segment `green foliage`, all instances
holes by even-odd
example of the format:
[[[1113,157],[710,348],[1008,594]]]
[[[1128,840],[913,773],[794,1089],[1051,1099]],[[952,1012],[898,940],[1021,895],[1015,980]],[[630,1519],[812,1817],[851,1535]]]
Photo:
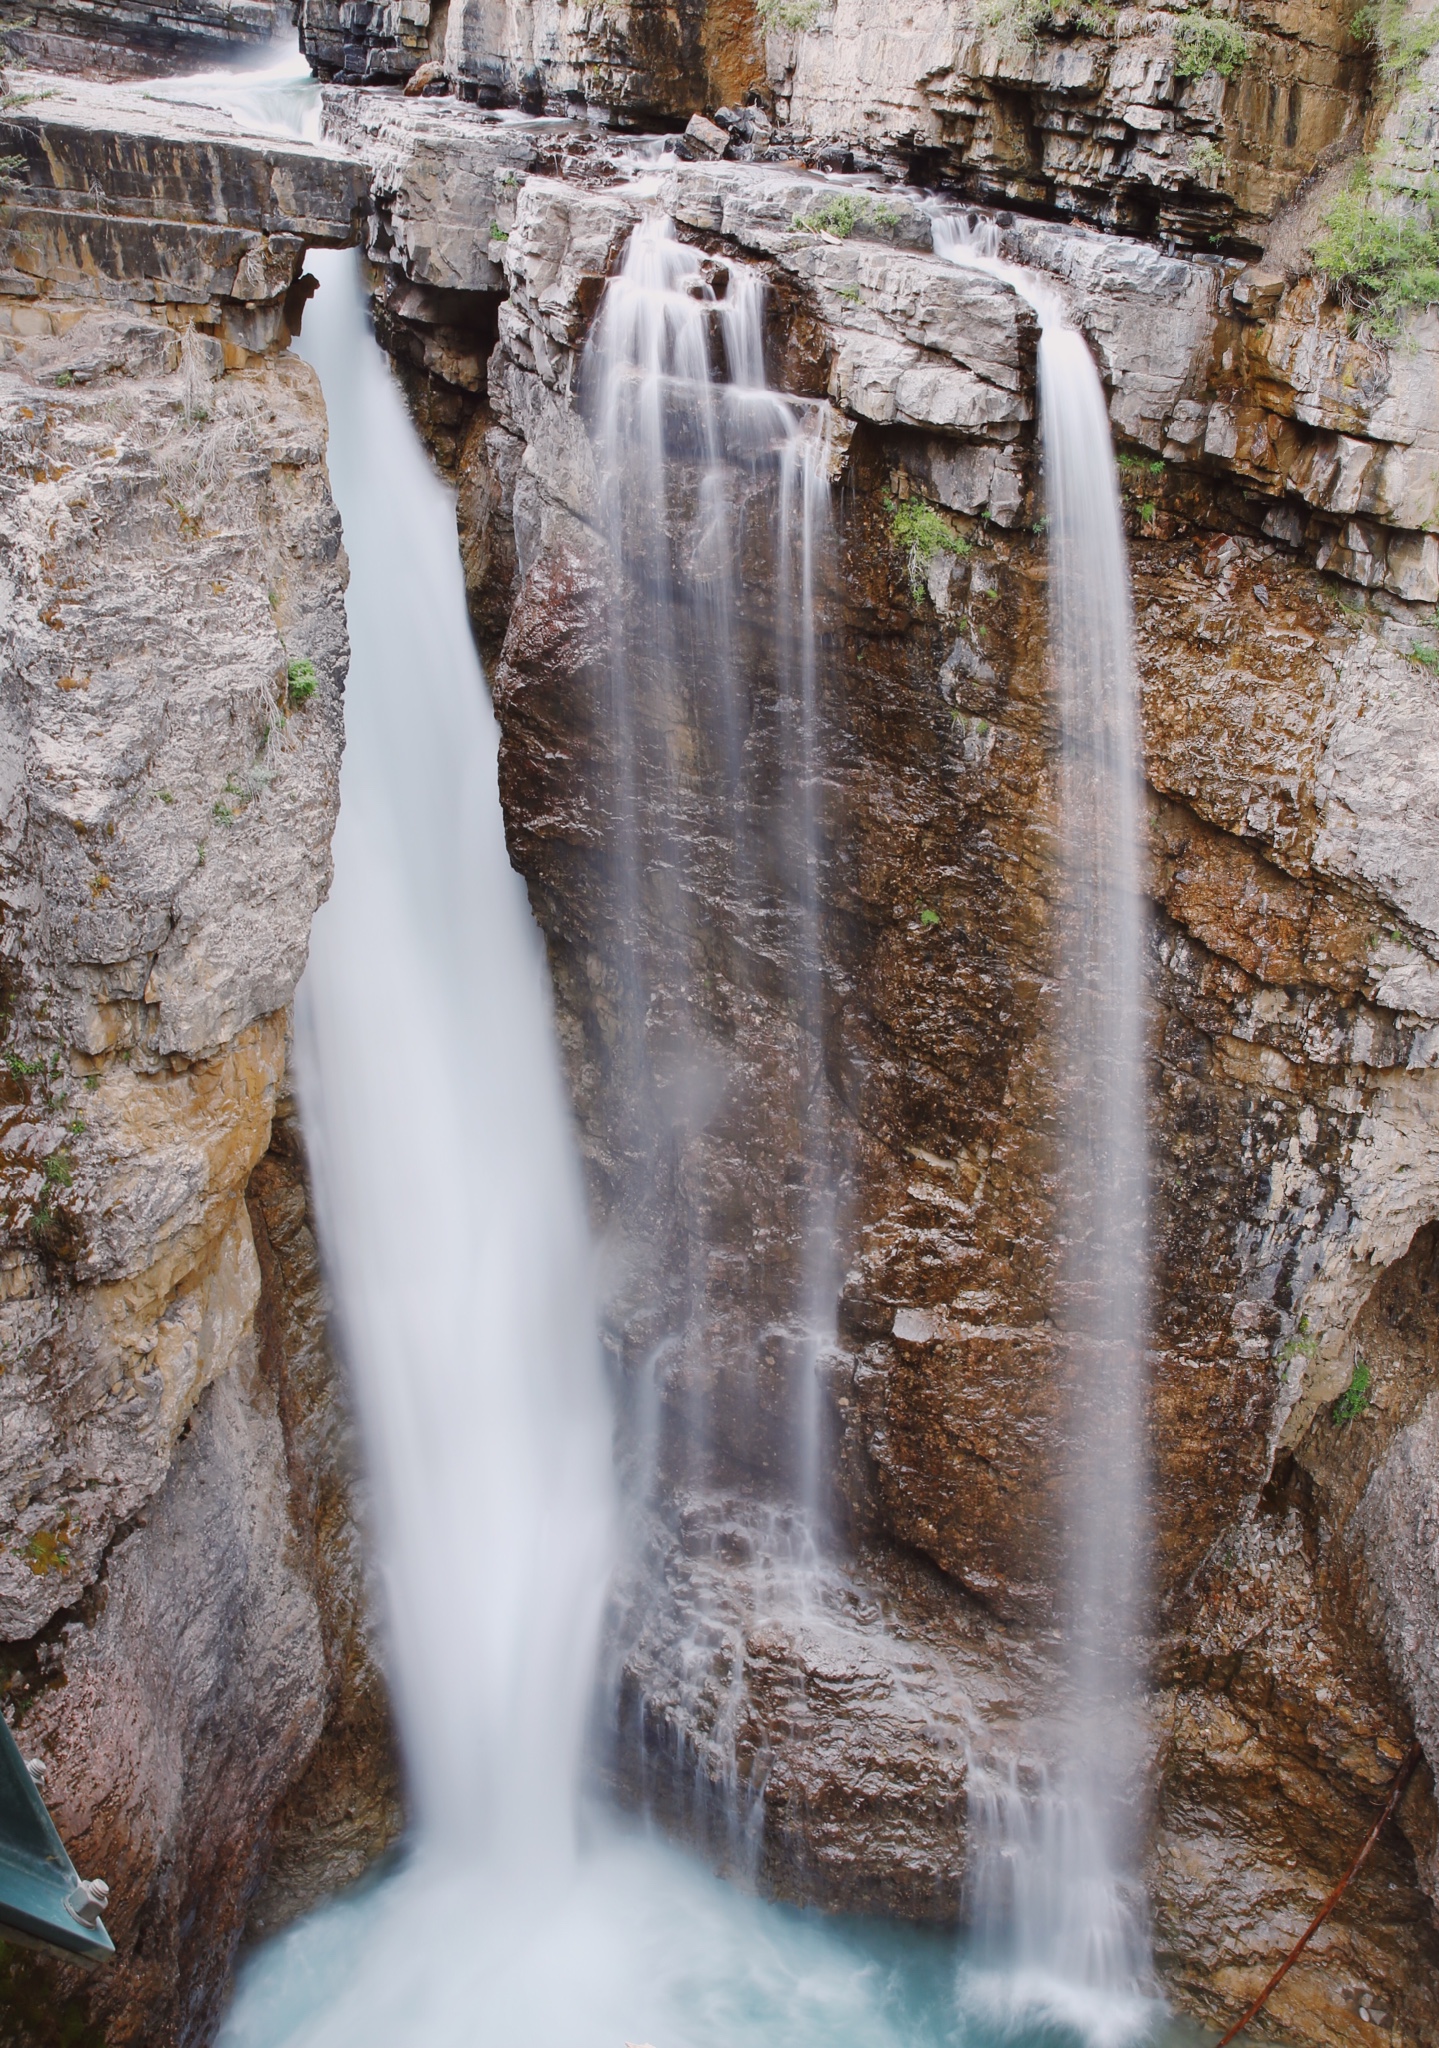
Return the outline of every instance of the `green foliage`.
[[[217,800],[213,807],[213,815],[220,823],[230,826],[236,822],[234,810],[221,800]]]
[[[982,17],[986,26],[1000,31],[1007,39],[1034,43],[1044,34],[1059,34],[1071,28],[1095,37],[1114,33],[1116,9],[1106,0],[1081,0],[1079,5],[1069,6],[1062,0],[989,0]]]
[[[101,1073],[93,1072],[84,1077],[83,1084],[87,1091],[93,1092],[99,1089],[102,1079]]]
[[[1357,1354],[1349,1383],[1333,1405],[1330,1418],[1337,1425],[1346,1424],[1362,1415],[1370,1404],[1371,1375],[1369,1366],[1361,1354]]]
[[[841,239],[848,238],[858,227],[884,231],[896,228],[901,220],[898,211],[883,201],[861,192],[841,191],[816,204],[807,214],[795,214],[792,226],[803,232],[831,234]]]
[[[0,155],[0,180],[17,180],[27,168],[26,160],[23,156],[11,154]]]
[[[814,27],[823,9],[824,0],[757,0],[756,13],[767,30],[782,29],[803,33]]]
[[[48,1186],[70,1187],[73,1182],[73,1165],[68,1153],[61,1149],[47,1156],[42,1163],[43,1178]]]
[[[1416,71],[1439,44],[1439,8],[1413,19],[1406,0],[1369,0],[1356,14],[1352,24],[1355,35],[1375,51],[1381,76],[1394,90],[1400,90],[1411,82]]]
[[[1281,1347],[1277,1355],[1280,1365],[1288,1365],[1297,1357],[1311,1362],[1317,1354],[1318,1346],[1317,1340],[1311,1333],[1307,1316],[1301,1315],[1294,1333]]]
[[[166,789],[160,789],[158,793],[160,801],[168,806],[174,804],[174,798],[172,793]]]
[[[5,1064],[12,1077],[16,1079],[24,1079],[42,1075],[45,1070],[43,1060],[27,1061],[15,1052],[5,1055]]]
[[[859,287],[853,286],[844,286],[836,288],[836,296],[846,302],[856,304],[862,301],[862,293]]]
[[[508,231],[501,228],[497,222],[492,221],[489,230],[489,238],[490,242],[506,243],[509,238]]]
[[[55,377],[54,382],[57,387],[65,387],[72,386],[75,382],[74,374],[69,371],[60,371]]]
[[[1174,41],[1176,75],[1181,78],[1198,78],[1212,72],[1227,80],[1241,67],[1250,53],[1250,37],[1240,25],[1224,16],[1204,10],[1191,10],[1181,17],[1176,27]]]
[[[318,685],[318,677],[313,661],[305,658],[290,661],[287,672],[287,685],[289,701],[296,705],[304,704],[314,695]]]
[[[1409,649],[1409,658],[1424,667],[1434,674],[1439,675],[1439,646],[1423,643],[1417,643]]]
[[[84,1135],[87,1127],[83,1117],[75,1116],[68,1123],[66,1127],[68,1133],[72,1136],[79,1137]]]
[[[1227,158],[1217,144],[1208,138],[1202,138],[1192,144],[1189,151],[1189,168],[1198,179],[1207,185],[1217,184],[1224,178],[1229,168]]]
[[[940,926],[942,921],[939,913],[927,906],[921,906],[919,910],[919,921],[925,928],[936,928]]]
[[[1439,303],[1439,175],[1430,173],[1415,190],[1403,189],[1364,160],[1322,217],[1320,234],[1311,251],[1318,272],[1330,290],[1357,313],[1377,336],[1393,338],[1407,313]]]
[[[917,604],[924,595],[925,569],[930,559],[943,552],[962,559],[973,551],[967,538],[950,527],[927,501],[913,498],[897,503],[886,494],[884,502],[889,518],[890,535],[895,544],[907,553],[912,598]]]

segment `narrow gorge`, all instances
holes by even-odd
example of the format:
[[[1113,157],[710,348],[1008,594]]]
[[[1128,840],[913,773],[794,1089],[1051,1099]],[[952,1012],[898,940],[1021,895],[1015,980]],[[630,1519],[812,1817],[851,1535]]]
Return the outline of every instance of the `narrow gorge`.
[[[1295,2048],[1417,2048],[1439,2036],[1439,331],[1439,16],[1418,0],[1072,11],[1022,0],[482,7],[475,0],[87,7],[1,7],[0,516],[4,537],[0,1350],[4,1711],[79,1875],[106,1879],[115,1961],[91,1972],[9,1942],[0,1951],[0,2043],[119,2048],[522,2041],[536,2048],[910,2048],[1211,2040],[1239,2017],[1344,1873],[1415,1743],[1420,1763],[1372,1854],[1255,2026]]]

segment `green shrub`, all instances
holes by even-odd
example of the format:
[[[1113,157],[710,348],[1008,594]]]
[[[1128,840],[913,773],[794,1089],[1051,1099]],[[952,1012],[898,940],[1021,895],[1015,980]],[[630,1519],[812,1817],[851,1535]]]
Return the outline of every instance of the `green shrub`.
[[[1057,33],[1072,27],[1084,34],[1099,36],[1113,34],[1116,9],[1105,0],[1092,0],[1076,8],[1065,5],[1063,0],[990,0],[982,16],[986,26],[1000,31],[1009,38],[1033,43],[1046,33]]]
[[[912,598],[917,602],[924,596],[926,566],[931,559],[942,552],[962,559],[971,553],[971,542],[947,524],[929,503],[914,498],[897,503],[887,496],[884,501],[893,543],[907,553]]]
[[[1433,673],[1439,676],[1439,646],[1425,643],[1417,643],[1409,649],[1410,658]]]
[[[1240,25],[1224,16],[1201,10],[1192,10],[1181,17],[1174,32],[1175,74],[1181,78],[1199,78],[1212,71],[1226,80],[1241,67],[1249,55],[1251,39]]]
[[[813,28],[823,8],[823,0],[757,0],[756,11],[761,22],[768,29],[782,29],[803,33]]]
[[[305,703],[314,695],[318,685],[318,676],[313,662],[306,658],[290,661],[287,672],[287,686],[290,703],[298,705]]]
[[[42,1164],[42,1172],[45,1183],[49,1186],[70,1187],[73,1181],[73,1165],[66,1151],[60,1150],[46,1157]]]
[[[1222,150],[1209,138],[1202,138],[1191,145],[1189,152],[1189,169],[1204,184],[1216,184],[1222,180],[1228,171],[1228,161]]]
[[[901,220],[897,209],[867,194],[844,191],[827,198],[805,214],[795,214],[793,221],[794,228],[803,232],[824,232],[845,240],[858,227],[886,230],[896,228]]]
[[[1439,177],[1431,173],[1415,192],[1401,189],[1385,176],[1374,177],[1372,165],[1366,159],[1322,216],[1320,233],[1310,250],[1317,270],[1332,293],[1360,313],[1376,334],[1388,338],[1396,334],[1406,313],[1439,303]]]
[[[1370,0],[1356,12],[1352,25],[1355,36],[1376,51],[1381,77],[1396,90],[1411,81],[1421,64],[1439,44],[1439,9],[1413,20],[1405,0]]]
[[[1331,1419],[1336,1425],[1348,1423],[1363,1414],[1370,1404],[1371,1373],[1368,1365],[1361,1355],[1357,1354],[1349,1384],[1335,1402],[1331,1411]]]

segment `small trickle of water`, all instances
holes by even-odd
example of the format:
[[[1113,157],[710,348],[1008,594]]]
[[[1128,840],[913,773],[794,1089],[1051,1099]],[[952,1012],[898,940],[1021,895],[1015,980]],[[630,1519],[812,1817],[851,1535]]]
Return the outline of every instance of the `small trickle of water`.
[[[1008,1996],[1098,2009],[1121,2034],[1144,2023],[1151,1977],[1136,1825],[1144,1751],[1138,1645],[1144,1618],[1148,1537],[1144,1419],[1148,1290],[1143,943],[1137,690],[1127,555],[1107,404],[1095,361],[1052,284],[1000,258],[993,224],[964,216],[934,222],[936,253],[1004,280],[1034,308],[1040,322],[1039,385],[1049,563],[1050,664],[1060,717],[1059,829],[1064,863],[1056,1027],[1060,1052],[1062,1230],[1065,1252],[1058,1317],[1071,1367],[1065,1542],[1067,1576],[1062,1595],[1069,1715],[1051,1778],[1032,1792],[975,1770],[971,1806],[979,1858],[974,1888],[992,1940],[1009,1954]]]

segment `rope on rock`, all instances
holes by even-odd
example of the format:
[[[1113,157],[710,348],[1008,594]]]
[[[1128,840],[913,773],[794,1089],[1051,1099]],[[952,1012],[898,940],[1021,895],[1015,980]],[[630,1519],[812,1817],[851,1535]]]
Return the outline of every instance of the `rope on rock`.
[[[1246,2012],[1222,2037],[1217,2048],[1226,2048],[1259,2014],[1280,1982],[1305,1949],[1312,1937],[1333,1911],[1372,1850],[1382,1831],[1400,1802],[1422,1754],[1420,1742],[1415,1741],[1411,1745],[1397,1771],[1384,1806],[1339,1883],[1328,1896],[1317,1914]]]

